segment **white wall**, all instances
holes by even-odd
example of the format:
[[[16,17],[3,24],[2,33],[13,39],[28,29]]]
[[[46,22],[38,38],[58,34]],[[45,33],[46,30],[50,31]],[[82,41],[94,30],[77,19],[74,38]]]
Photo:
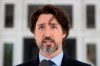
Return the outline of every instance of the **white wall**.
[[[100,45],[99,46],[100,42],[100,21],[99,23],[100,19],[100,0],[0,0],[0,66],[3,66],[3,48],[4,50],[3,46],[4,42],[12,42],[14,43],[13,60],[13,65],[19,64],[19,63],[23,62],[23,38],[26,37],[34,37],[34,35],[32,35],[27,27],[27,23],[28,9],[28,5],[31,4],[54,4],[67,5],[65,4],[72,5],[73,7],[73,27],[70,32],[70,34],[68,38],[72,38],[75,37],[77,41],[76,50],[77,51],[76,54],[78,60],[82,61],[87,62],[86,55],[86,44],[89,43],[93,42],[94,43],[98,46],[96,47],[97,51],[97,59],[96,57],[97,61],[97,66],[99,66],[100,65],[99,61],[100,63],[100,47],[99,49]],[[90,30],[86,28],[86,5],[89,4],[94,4],[96,7],[96,28]],[[6,29],[4,26],[5,10],[5,4],[7,4],[8,3],[13,3],[14,5],[14,28],[12,29]]]

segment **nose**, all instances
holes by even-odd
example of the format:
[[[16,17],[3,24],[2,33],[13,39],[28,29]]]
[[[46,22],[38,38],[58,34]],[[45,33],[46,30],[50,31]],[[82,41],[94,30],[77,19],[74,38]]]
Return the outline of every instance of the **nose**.
[[[44,35],[42,36],[47,37],[51,37],[52,35],[52,33],[50,29],[45,29],[44,31]]]

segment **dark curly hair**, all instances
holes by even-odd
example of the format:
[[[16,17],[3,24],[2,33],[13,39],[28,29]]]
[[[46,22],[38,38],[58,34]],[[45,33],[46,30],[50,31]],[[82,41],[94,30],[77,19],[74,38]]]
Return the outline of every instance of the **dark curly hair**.
[[[63,39],[66,39],[67,35],[68,37],[70,26],[69,24],[70,20],[68,14],[60,7],[52,5],[44,5],[46,6],[39,7],[35,10],[34,11],[31,16],[30,19],[30,30],[33,34],[34,33],[36,25],[36,23],[38,19],[41,14],[51,14],[56,18],[58,22],[61,26],[64,33],[66,33],[66,37]]]

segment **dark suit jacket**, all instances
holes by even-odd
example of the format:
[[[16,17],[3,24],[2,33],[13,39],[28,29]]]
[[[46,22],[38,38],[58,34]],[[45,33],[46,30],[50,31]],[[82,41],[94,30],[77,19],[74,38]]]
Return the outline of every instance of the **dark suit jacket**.
[[[62,61],[62,65],[60,66],[91,66],[91,65],[81,62],[71,58],[66,56],[67,55],[64,55]],[[19,66],[39,66],[39,57],[36,57],[36,58],[30,61],[26,62],[22,64],[16,65]]]

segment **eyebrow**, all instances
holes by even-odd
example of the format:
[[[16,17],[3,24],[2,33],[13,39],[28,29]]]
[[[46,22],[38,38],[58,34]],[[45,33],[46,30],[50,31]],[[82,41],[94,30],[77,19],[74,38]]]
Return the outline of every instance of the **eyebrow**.
[[[37,26],[44,26],[46,24],[44,23],[40,23],[42,24],[38,24]]]
[[[58,25],[58,23],[49,23],[49,25]]]
[[[46,24],[44,23],[40,23],[42,24],[38,24],[37,26],[44,26]],[[50,21],[49,25],[59,25],[56,23],[51,23]]]

